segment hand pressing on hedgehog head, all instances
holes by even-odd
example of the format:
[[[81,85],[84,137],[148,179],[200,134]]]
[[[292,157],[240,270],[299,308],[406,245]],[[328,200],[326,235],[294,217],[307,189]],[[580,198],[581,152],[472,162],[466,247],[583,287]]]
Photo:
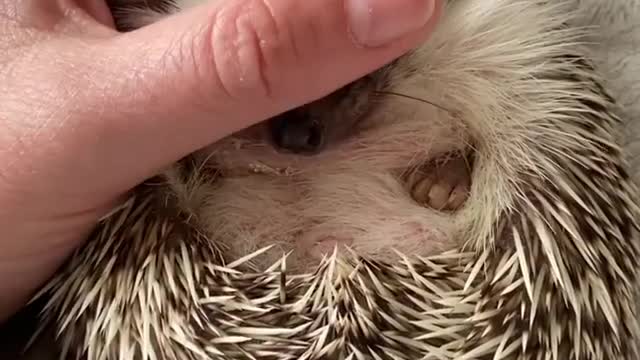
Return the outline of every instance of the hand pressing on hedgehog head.
[[[211,1],[131,33],[117,33],[104,0],[0,0],[0,277],[0,322],[16,311],[82,241],[95,224],[129,189],[178,159],[233,132],[323,96],[393,60],[426,39],[442,6],[435,0],[237,0]]]

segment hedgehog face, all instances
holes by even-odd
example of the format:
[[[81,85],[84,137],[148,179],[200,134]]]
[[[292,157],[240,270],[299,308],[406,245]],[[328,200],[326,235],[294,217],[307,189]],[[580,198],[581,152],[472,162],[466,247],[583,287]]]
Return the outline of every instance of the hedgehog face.
[[[468,227],[460,215],[470,187],[470,150],[471,138],[466,125],[456,113],[450,94],[475,96],[463,90],[464,83],[447,84],[447,79],[436,72],[446,70],[448,60],[458,52],[464,54],[465,43],[438,50],[445,43],[446,29],[443,34],[434,36],[429,44],[319,100],[288,112],[218,142],[199,153],[201,159],[221,174],[215,182],[203,183],[190,198],[202,199],[195,205],[190,205],[208,230],[207,235],[217,243],[225,245],[229,261],[268,245],[277,245],[263,258],[268,264],[290,250],[289,266],[293,269],[316,266],[316,261],[343,243],[363,255],[385,260],[394,255],[394,249],[406,253],[425,255],[459,245],[456,234]],[[139,3],[129,0],[116,7],[116,18],[122,27],[139,27],[166,14],[196,5],[198,1],[157,1]],[[458,10],[450,7],[446,22],[452,22],[464,15]]]
[[[468,56],[464,39],[472,29],[454,29],[460,33],[453,39],[448,39],[456,23],[465,16],[464,11],[449,4],[442,28],[451,28],[435,34],[425,46],[319,100],[288,112],[213,144],[198,155],[221,174],[215,182],[203,183],[190,198],[201,199],[194,210],[208,230],[207,235],[216,243],[226,245],[229,261],[268,245],[277,245],[263,258],[267,264],[293,249],[289,259],[289,267],[297,270],[299,264],[312,266],[337,245],[346,245],[363,255],[385,260],[394,255],[394,250],[419,255],[425,255],[460,245],[456,238],[470,226],[464,206],[470,187],[472,137],[453,97],[479,98],[472,87],[465,89],[465,80],[459,71],[444,75],[457,55]],[[122,28],[136,28],[168,14],[195,5],[197,1],[152,1],[139,3],[129,0],[116,5],[116,18]]]
[[[226,245],[226,253],[230,261],[268,245],[277,245],[263,258],[269,265],[284,253],[293,250],[287,261],[291,269],[307,270],[325,255],[330,255],[336,245],[346,245],[364,256],[389,261],[395,250],[418,255],[425,255],[457,246],[456,237],[461,226],[457,222],[470,186],[469,136],[464,123],[450,111],[427,99],[443,100],[447,94],[435,91],[436,85],[422,86],[424,73],[416,72],[408,57],[351,84],[320,100],[290,111],[214,144],[199,154],[221,174],[215,183],[201,185],[203,204],[199,211],[212,239]]]

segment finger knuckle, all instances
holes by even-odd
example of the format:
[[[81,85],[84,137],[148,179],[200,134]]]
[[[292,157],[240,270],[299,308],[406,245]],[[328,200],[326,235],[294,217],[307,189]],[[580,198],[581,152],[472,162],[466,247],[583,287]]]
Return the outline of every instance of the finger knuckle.
[[[277,47],[271,46],[277,43],[280,36],[273,13],[265,0],[247,0],[243,1],[234,1],[217,14],[212,24],[209,40],[209,56],[221,88],[230,96],[234,98],[245,98],[249,96],[269,97],[271,94],[277,68],[273,66],[276,58]]]

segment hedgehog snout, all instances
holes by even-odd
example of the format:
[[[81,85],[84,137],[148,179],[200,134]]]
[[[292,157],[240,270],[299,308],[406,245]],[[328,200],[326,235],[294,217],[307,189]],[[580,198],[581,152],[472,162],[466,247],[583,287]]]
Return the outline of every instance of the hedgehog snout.
[[[315,155],[323,149],[325,142],[325,130],[321,123],[313,118],[307,113],[300,110],[292,110],[269,120],[268,125],[271,142],[278,151],[304,155]]]

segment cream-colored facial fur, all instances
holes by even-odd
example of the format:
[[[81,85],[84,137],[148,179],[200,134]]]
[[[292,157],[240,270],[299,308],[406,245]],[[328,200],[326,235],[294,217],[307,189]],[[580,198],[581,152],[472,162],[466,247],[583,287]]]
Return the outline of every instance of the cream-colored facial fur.
[[[561,34],[555,28],[563,21],[554,15],[566,4],[559,0],[557,7],[536,5],[534,1],[480,0],[449,1],[437,31],[428,42],[390,69],[390,91],[426,100],[437,105],[390,95],[377,97],[378,108],[362,122],[367,126],[313,156],[278,153],[267,139],[266,131],[260,126],[239,133],[211,146],[200,154],[225,175],[214,182],[194,182],[184,185],[175,174],[174,188],[183,200],[183,206],[191,210],[208,231],[208,237],[226,246],[225,252],[231,261],[270,244],[275,244],[268,259],[274,260],[292,249],[288,264],[295,269],[311,266],[338,243],[347,245],[362,255],[385,259],[394,256],[393,248],[406,254],[423,255],[466,244],[466,234],[474,233],[474,239],[488,238],[497,214],[509,209],[514,198],[519,196],[518,187],[511,179],[522,179],[522,173],[534,172],[545,159],[528,145],[539,135],[545,138],[539,145],[544,149],[546,141],[553,141],[553,134],[534,134],[526,127],[543,120],[553,107],[562,106],[549,94],[566,89],[544,89],[558,85],[536,83],[535,72],[544,71],[543,59],[562,54],[561,39],[568,44],[577,34]],[[421,204],[411,194],[402,176],[417,166],[454,150],[463,151],[472,147],[476,155],[469,198],[462,208],[452,213],[435,210]],[[166,15],[151,12],[143,16],[137,15],[128,22],[138,27]],[[253,165],[274,170],[258,173],[250,171]],[[193,1],[177,1],[177,8],[195,5]],[[450,187],[445,176],[440,185]],[[489,244],[475,243],[471,246],[484,246]],[[532,47],[535,43],[549,46]],[[547,170],[554,164],[544,164]]]

